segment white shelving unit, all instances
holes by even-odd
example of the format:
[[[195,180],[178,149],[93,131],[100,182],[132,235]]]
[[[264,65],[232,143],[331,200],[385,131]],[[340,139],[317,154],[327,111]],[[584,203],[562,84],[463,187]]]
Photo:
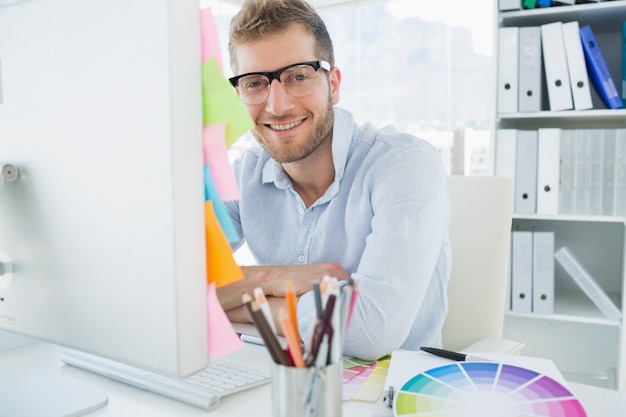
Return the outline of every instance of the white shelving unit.
[[[504,337],[525,342],[524,354],[552,359],[568,380],[621,390],[626,389],[626,338],[624,334],[624,318],[618,321],[608,320],[559,265],[555,261],[555,312],[550,315],[507,313],[505,317]],[[624,292],[626,223],[623,217],[558,215],[552,216],[515,214],[513,221],[513,230],[550,231],[555,232],[555,250],[567,245],[621,311],[625,303]],[[536,26],[557,21],[566,22],[576,20],[581,27],[590,24],[617,86],[620,80],[622,21],[626,20],[626,0],[616,0],[596,3],[555,6],[547,8],[497,12],[498,27],[513,27]],[[497,115],[496,129],[535,129],[549,127],[568,129],[602,129],[626,127],[626,109],[612,110],[606,108],[592,87],[593,110],[543,111],[528,113],[506,113]]]
[[[505,317],[505,337],[526,343],[524,354],[552,359],[568,380],[615,389],[623,389],[626,372],[623,354],[625,343],[622,320],[608,320],[595,305],[559,265],[555,262],[555,313],[550,315],[507,313]],[[551,231],[555,232],[555,249],[566,246],[573,252],[617,307],[622,309],[624,296],[625,223],[623,218],[614,217],[588,216],[516,216],[513,221],[513,230]]]

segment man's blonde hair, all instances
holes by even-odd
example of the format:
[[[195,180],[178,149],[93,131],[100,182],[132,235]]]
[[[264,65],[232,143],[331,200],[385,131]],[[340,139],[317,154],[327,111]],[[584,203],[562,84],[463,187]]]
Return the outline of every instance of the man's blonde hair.
[[[231,67],[234,73],[238,74],[238,66],[236,60],[236,47],[241,45],[283,32],[295,24],[301,24],[316,40],[316,54],[318,59],[328,61],[333,67],[334,63],[333,44],[325,24],[319,15],[309,3],[303,0],[246,0],[238,14],[234,16],[231,22],[229,41],[229,51]]]

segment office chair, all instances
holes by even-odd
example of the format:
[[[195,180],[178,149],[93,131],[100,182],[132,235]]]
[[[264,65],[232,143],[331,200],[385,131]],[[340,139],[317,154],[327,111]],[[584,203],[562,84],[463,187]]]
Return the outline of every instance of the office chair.
[[[451,211],[450,234],[452,253],[452,271],[448,289],[449,311],[443,327],[443,347],[451,350],[511,354],[519,353],[524,344],[502,338],[508,274],[513,206],[513,194],[510,178],[487,176],[448,176],[448,190],[451,201]]]

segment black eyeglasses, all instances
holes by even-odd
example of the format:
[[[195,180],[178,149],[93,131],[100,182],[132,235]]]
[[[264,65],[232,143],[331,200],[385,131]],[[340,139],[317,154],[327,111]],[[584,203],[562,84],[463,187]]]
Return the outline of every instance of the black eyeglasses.
[[[256,72],[248,73],[229,78],[230,83],[238,89],[240,98],[245,104],[252,105],[260,104],[266,101],[269,95],[271,84],[274,80],[278,80],[283,86],[289,95],[296,97],[302,97],[310,95],[315,91],[318,81],[318,71],[320,68],[330,71],[330,64],[325,61],[311,61],[292,64],[273,72]]]

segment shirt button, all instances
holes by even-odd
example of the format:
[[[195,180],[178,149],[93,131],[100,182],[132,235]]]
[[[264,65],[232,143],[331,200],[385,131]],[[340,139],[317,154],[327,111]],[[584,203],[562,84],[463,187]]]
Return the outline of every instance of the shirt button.
[[[301,254],[302,255],[299,255],[297,259],[299,263],[304,263],[305,261],[305,256]]]
[[[303,208],[299,208],[298,210],[299,214],[303,214],[304,213],[304,209]]]

